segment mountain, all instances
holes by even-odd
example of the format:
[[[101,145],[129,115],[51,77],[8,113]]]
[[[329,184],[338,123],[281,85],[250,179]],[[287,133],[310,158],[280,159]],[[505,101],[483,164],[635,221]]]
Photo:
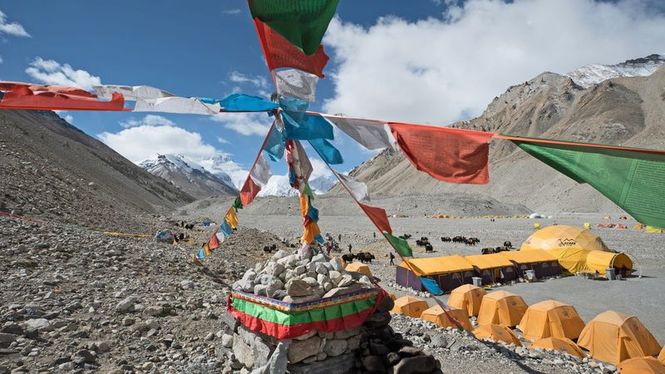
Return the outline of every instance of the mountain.
[[[198,164],[205,168],[208,171],[224,181],[226,184],[235,186],[235,188],[239,190],[245,181],[248,171],[232,160],[231,155],[224,153],[218,153],[209,159],[207,159],[198,161]]]
[[[193,201],[193,197],[160,178],[150,174],[123,157],[104,144],[81,131],[50,111],[21,111],[1,110],[0,118],[0,210],[6,210],[43,220],[52,220],[120,231],[136,232],[146,227],[152,215],[168,212],[177,207]]]
[[[184,156],[171,154],[161,155],[158,154],[149,159],[143,161],[138,165],[152,174],[158,176],[170,182],[192,196],[199,199],[214,196],[229,196],[236,195],[238,191],[231,179],[226,173],[219,171],[214,175],[203,167],[190,160],[187,160]]]
[[[623,77],[607,79],[587,88],[581,86],[568,76],[546,72],[520,85],[513,86],[492,101],[480,116],[471,120],[455,123],[450,126],[517,135],[660,149],[665,149],[665,79],[665,67],[661,67],[652,74],[644,77]],[[523,204],[531,210],[541,212],[612,212],[620,210],[613,203],[587,185],[580,185],[518,149],[510,141],[492,140],[490,152],[490,183],[484,186],[441,183],[414,168],[399,150],[387,150],[353,170],[350,174],[358,180],[366,182],[372,195],[401,196],[432,194],[445,197],[455,193],[471,193],[492,197],[504,203]],[[653,62],[653,58],[645,58],[642,71],[648,72]],[[640,65],[632,63],[633,72],[640,71]],[[341,193],[338,186],[330,192]]]
[[[577,84],[582,87],[587,88],[609,79],[621,77],[632,77],[647,76],[653,74],[657,69],[665,63],[665,55],[653,54],[643,58],[628,60],[621,63],[612,65],[590,64],[565,74],[569,77]]]
[[[288,176],[286,175],[273,175],[268,182],[268,184],[261,189],[258,196],[262,197],[269,196],[279,196],[283,197],[287,196],[290,197],[299,195],[298,191],[292,188],[289,183]],[[312,190],[315,194],[320,195],[326,193],[335,185],[337,181],[335,175],[325,175],[310,179],[309,183]]]
[[[333,175],[322,175],[309,180],[309,184],[311,188],[315,194],[322,194],[326,193],[332,189],[337,183],[337,178]]]

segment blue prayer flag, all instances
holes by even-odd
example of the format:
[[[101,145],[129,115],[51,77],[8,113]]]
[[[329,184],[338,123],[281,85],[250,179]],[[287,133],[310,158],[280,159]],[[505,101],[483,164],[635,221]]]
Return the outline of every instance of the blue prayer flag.
[[[338,149],[334,147],[331,143],[324,139],[313,139],[308,141],[312,147],[313,147],[325,162],[332,165],[337,164],[341,164],[344,162],[341,154]]]
[[[285,112],[282,116],[284,124],[284,134],[287,139],[307,140],[320,139],[334,139],[333,126],[320,115],[306,115],[300,120],[290,114]]]
[[[265,112],[273,110],[279,106],[276,103],[266,100],[260,97],[236,93],[223,99],[201,98],[200,99],[203,103],[210,104],[220,104],[222,111],[235,112]]]

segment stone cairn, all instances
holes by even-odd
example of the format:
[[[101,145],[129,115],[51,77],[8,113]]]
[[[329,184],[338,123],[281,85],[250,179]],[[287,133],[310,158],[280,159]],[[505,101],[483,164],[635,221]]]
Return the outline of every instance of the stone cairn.
[[[287,371],[291,373],[323,373],[327,374],[346,373],[440,373],[440,363],[433,357],[426,354],[390,327],[391,316],[390,311],[394,304],[390,297],[385,297],[362,325],[356,328],[332,332],[321,332],[313,331],[293,339],[287,349],[288,364]],[[293,303],[308,302],[345,294],[363,288],[376,287],[368,276],[353,272],[347,272],[338,258],[329,258],[322,253],[313,256],[308,253],[291,254],[280,250],[267,263],[259,263],[244,274],[243,278],[232,285],[234,289]],[[243,372],[269,372],[256,370],[268,363],[279,342],[270,336],[248,330],[229,314],[224,317],[229,339],[232,334],[232,354],[229,358],[233,370]]]

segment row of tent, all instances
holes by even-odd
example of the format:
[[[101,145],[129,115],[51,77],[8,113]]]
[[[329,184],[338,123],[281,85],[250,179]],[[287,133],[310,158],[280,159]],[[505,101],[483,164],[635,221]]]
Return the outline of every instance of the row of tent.
[[[483,284],[505,283],[523,277],[526,270],[532,270],[537,278],[556,276],[565,271],[571,273],[592,273],[605,277],[607,268],[614,268],[619,273],[631,274],[634,265],[627,255],[609,250],[598,236],[585,229],[563,225],[555,225],[538,230],[525,241],[519,251],[509,251],[483,255],[462,256],[456,255],[449,256],[409,259],[408,264],[404,261],[396,268],[396,283],[421,291],[425,291],[420,278],[424,276],[434,280],[443,291],[449,291],[461,285],[472,283],[472,277],[481,277]]]
[[[522,333],[525,339],[532,341],[529,348],[537,348],[557,350],[582,358],[586,356],[580,348],[586,349],[592,358],[620,366],[629,360],[646,358],[646,365],[653,366],[656,354],[661,361],[662,371],[646,371],[660,373],[665,371],[665,351],[649,331],[636,317],[613,311],[607,311],[598,315],[586,325],[573,306],[554,300],[547,300],[528,306],[520,296],[504,291],[487,292],[482,288],[471,285],[463,285],[453,290],[448,300],[449,309],[446,314],[439,305],[430,308],[425,301],[411,296],[406,296],[395,299],[393,312],[429,321],[443,327],[456,327],[456,321],[467,330],[472,331],[471,316],[476,316],[478,326],[473,332],[478,339],[489,339],[522,346],[521,341],[511,329],[517,327]],[[634,363],[639,366],[645,362]]]

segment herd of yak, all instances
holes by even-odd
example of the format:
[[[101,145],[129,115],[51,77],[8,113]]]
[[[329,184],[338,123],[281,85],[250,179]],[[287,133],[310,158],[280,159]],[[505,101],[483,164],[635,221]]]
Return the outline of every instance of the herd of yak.
[[[481,240],[475,237],[455,236],[453,237],[440,237],[440,241],[445,242],[460,243],[469,246],[476,246]],[[510,251],[513,247],[511,241],[505,241],[503,246],[495,247],[486,247],[481,249],[481,254],[487,254],[498,253],[504,251]],[[433,246],[430,242],[428,237],[421,237],[420,239],[416,239],[416,245],[425,248],[425,252],[434,252]],[[399,235],[399,238],[406,240],[412,238],[412,234]]]

